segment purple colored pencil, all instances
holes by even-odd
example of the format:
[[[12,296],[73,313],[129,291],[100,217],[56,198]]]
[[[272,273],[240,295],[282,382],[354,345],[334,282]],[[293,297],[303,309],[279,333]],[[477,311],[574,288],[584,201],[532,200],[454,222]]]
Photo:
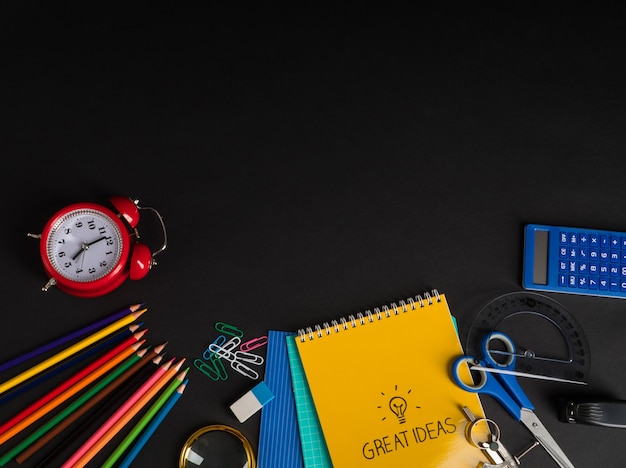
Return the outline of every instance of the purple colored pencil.
[[[0,364],[0,372],[7,370],[30,359],[49,351],[59,346],[90,333],[112,323],[125,316],[138,310],[143,304],[134,304],[111,315],[57,339],[47,343],[39,347],[21,355],[4,363]]]

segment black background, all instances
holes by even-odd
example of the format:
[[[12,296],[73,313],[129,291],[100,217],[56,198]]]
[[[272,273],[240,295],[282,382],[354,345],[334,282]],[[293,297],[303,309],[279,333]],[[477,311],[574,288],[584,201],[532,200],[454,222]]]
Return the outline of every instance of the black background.
[[[269,329],[292,330],[378,306],[435,288],[445,293],[465,335],[468,318],[487,301],[503,293],[521,290],[523,225],[530,222],[626,231],[623,185],[626,177],[623,12],[561,9],[557,7],[499,6],[393,8],[356,3],[285,5],[274,2],[245,6],[158,6],[154,4],[70,6],[3,1],[0,13],[0,152],[3,162],[1,192],[3,198],[0,357],[7,359],[134,302],[145,302],[149,310],[143,318],[151,344],[168,341],[168,357],[186,357],[190,365],[216,337],[216,321],[234,323],[250,337],[265,335]],[[74,298],[55,290],[40,292],[46,278],[39,263],[38,242],[25,234],[40,231],[48,218],[61,207],[80,200],[103,203],[116,194],[132,197],[162,213],[167,227],[168,245],[147,277],[97,299]],[[620,465],[622,431],[558,422],[556,398],[573,395],[626,399],[623,342],[625,309],[622,300],[552,294],[578,320],[590,343],[592,362],[589,384],[584,387],[525,379],[521,381],[541,419],[576,466]],[[218,423],[238,427],[257,447],[260,413],[241,425],[227,407],[255,383],[236,374],[224,382],[213,382],[191,366],[187,392],[136,460],[137,466],[175,466],[185,438],[202,425]],[[530,435],[486,396],[485,411],[502,426],[504,443],[515,453],[530,443]],[[541,448],[521,459],[525,466],[556,466]],[[16,401],[0,408],[5,420],[23,407]],[[158,233],[143,237],[155,250],[160,244]]]

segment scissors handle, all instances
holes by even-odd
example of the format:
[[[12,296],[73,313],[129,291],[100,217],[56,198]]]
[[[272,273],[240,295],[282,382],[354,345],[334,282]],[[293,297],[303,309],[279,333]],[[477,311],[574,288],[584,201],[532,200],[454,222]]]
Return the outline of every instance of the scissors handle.
[[[482,342],[482,349],[487,365],[493,368],[497,368],[514,371],[515,370],[516,354],[516,349],[511,337],[501,332],[495,331],[486,335]],[[502,385],[521,407],[533,410],[534,407],[520,386],[517,379],[514,375],[506,374],[498,374],[498,378]],[[496,341],[501,342],[507,350],[502,354],[507,356],[506,360],[502,363],[498,362],[493,356],[493,350],[490,349],[489,344]]]
[[[469,392],[476,393],[487,394],[493,397],[514,417],[519,421],[521,420],[521,409],[519,404],[511,397],[506,389],[500,384],[495,375],[479,369],[473,370],[481,377],[477,383],[469,384],[461,376],[469,374],[469,378],[472,379],[472,375],[467,368],[467,364],[477,364],[482,367],[488,366],[485,362],[470,356],[462,356],[456,359],[453,365],[451,374],[456,384],[461,388]],[[464,370],[467,370],[467,374],[465,374]]]

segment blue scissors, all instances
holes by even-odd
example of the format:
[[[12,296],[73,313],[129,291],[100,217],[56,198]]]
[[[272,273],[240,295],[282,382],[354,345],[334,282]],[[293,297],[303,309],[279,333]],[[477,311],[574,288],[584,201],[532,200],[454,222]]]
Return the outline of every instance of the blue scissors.
[[[471,356],[462,356],[455,361],[452,368],[452,376],[458,386],[469,392],[485,394],[492,396],[518,421],[522,423],[555,461],[561,468],[574,468],[574,466],[533,411],[534,407],[519,385],[516,377],[509,372],[514,371],[516,356],[515,344],[506,334],[495,331],[486,335],[481,344],[481,348],[483,355],[479,358]],[[461,367],[468,363],[472,366],[474,371],[480,375],[480,381],[472,385],[465,382],[461,377]],[[507,357],[503,363],[498,362],[492,355],[497,353],[493,351],[489,347],[491,343],[497,341],[501,342],[507,350],[501,354]],[[493,368],[493,372],[488,371]]]

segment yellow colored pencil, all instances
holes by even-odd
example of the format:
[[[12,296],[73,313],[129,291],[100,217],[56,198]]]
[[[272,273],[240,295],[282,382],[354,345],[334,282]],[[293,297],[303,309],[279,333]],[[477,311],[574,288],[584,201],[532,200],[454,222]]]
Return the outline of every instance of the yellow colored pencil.
[[[58,363],[64,360],[123,327],[132,323],[148,309],[141,309],[128,315],[109,325],[41,362],[10,379],[0,385],[0,395],[23,382],[48,369]]]

